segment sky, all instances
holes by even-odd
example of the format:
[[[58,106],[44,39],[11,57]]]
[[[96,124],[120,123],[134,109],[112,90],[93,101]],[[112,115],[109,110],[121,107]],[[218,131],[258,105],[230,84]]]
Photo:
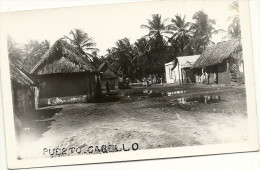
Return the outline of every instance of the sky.
[[[96,47],[100,49],[99,55],[105,55],[107,49],[115,46],[116,41],[125,37],[130,38],[131,43],[134,43],[136,39],[148,34],[148,30],[139,27],[143,24],[147,24],[147,19],[151,19],[152,14],[161,14],[162,18],[172,18],[177,14],[186,15],[186,21],[192,21],[192,17],[195,12],[202,10],[207,13],[210,19],[215,19],[216,23],[215,28],[227,30],[229,23],[227,19],[235,13],[229,10],[229,6],[233,0],[184,0],[180,1],[176,0],[172,1],[160,1],[142,2],[119,4],[94,6],[63,8],[17,12],[12,12],[4,14],[4,21],[8,28],[7,33],[11,36],[13,40],[20,44],[25,43],[31,39],[36,40],[49,40],[52,45],[57,40],[65,35],[68,36],[70,31],[75,28],[83,29],[86,32],[92,37],[97,44]],[[222,41],[226,34],[219,34],[214,36],[212,40],[216,42]]]

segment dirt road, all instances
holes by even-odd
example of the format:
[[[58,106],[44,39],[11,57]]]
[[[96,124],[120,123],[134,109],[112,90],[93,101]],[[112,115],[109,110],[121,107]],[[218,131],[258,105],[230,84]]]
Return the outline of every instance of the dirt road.
[[[109,152],[108,146],[113,146],[111,151],[115,151],[115,145],[120,149],[126,149],[134,150],[138,143],[138,149],[145,149],[188,146],[211,144],[216,144],[243,141],[247,139],[247,118],[245,89],[241,87],[240,88],[228,87],[208,87],[186,86],[184,87],[170,87],[164,88],[158,87],[150,88],[148,93],[146,88],[137,88],[128,90],[124,90],[119,93],[119,100],[117,102],[95,103],[72,104],[59,106],[63,109],[50,118],[31,122],[23,125],[24,129],[20,136],[19,145],[23,146],[19,153],[20,157],[24,159],[32,157],[46,157],[59,156],[78,155],[76,149],[81,148],[81,154],[102,153],[102,145],[106,146],[105,152]],[[74,148],[74,151],[70,150],[65,152],[59,151],[57,155],[53,153],[53,148]],[[181,90],[186,92],[176,92]],[[156,91],[156,93],[150,92],[151,91]],[[28,153],[28,146],[30,150]],[[123,144],[125,148],[122,148]]]

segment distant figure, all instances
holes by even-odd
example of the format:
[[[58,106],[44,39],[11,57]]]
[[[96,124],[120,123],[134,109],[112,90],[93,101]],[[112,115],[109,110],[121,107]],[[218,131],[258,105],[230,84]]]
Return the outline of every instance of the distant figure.
[[[152,90],[148,90],[148,98],[151,98],[152,92]]]
[[[129,78],[126,78],[126,84],[127,88],[129,88],[129,84],[130,82]]]
[[[206,85],[210,84],[209,83],[209,80],[210,76],[206,71],[205,73],[206,81]]]
[[[155,76],[153,79],[153,84],[156,84],[157,82],[157,78]]]
[[[147,82],[146,78],[142,78],[142,84],[144,85],[148,85],[146,84]]]
[[[151,86],[151,82],[149,77],[147,80],[147,87]]]
[[[217,84],[217,75],[218,74],[214,73],[214,84]]]
[[[160,84],[163,84],[163,78],[160,78]]]
[[[107,80],[105,85],[106,87],[106,92],[109,93],[110,93],[110,85],[108,81]]]
[[[123,84],[124,82],[123,77],[119,77],[119,88],[122,89],[124,85]]]

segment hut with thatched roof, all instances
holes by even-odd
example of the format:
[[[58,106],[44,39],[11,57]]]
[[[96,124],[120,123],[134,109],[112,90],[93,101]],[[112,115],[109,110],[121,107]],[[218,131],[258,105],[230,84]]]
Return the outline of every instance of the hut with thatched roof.
[[[94,66],[76,49],[65,41],[61,40],[57,40],[31,71],[30,73],[35,75],[41,80],[40,93],[40,99],[48,99],[48,104],[52,104],[52,102],[55,98],[55,100],[64,98],[80,96],[85,96],[81,98],[87,101],[84,102],[88,102],[93,100],[96,94],[98,77],[98,73]]]
[[[38,107],[38,98],[39,90],[34,79],[33,79],[28,75],[19,69],[16,65],[11,62],[10,63],[10,71],[11,81],[12,93],[13,107],[15,115],[20,118],[22,117],[26,117],[26,113],[28,116],[31,112],[35,111]]]
[[[240,41],[233,39],[234,40],[225,41],[217,43],[206,49],[192,66],[191,68],[196,70],[196,83],[217,84],[229,84],[233,82],[239,83],[243,83],[244,81],[243,56],[242,58],[242,46]]]
[[[119,77],[117,71],[115,71],[111,65],[110,65],[108,61],[103,62],[98,68],[99,73],[100,71],[101,86],[101,90],[105,90],[106,88],[106,84],[108,84],[111,90],[115,90],[119,88],[118,87]]]

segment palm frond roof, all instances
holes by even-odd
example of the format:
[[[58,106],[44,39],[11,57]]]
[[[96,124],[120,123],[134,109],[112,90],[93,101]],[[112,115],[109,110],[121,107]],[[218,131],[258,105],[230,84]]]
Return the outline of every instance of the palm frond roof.
[[[117,70],[116,72],[113,67],[110,65],[108,61],[106,61],[104,62],[98,67],[98,71],[101,72],[102,72],[102,78],[117,78],[118,76]]]
[[[68,43],[66,41],[59,39],[54,44],[47,52],[42,58],[30,72],[31,74],[42,75],[60,73],[69,73],[88,72],[96,72],[95,68],[85,56],[81,54],[78,50]]]
[[[210,66],[224,62],[222,61],[230,57],[239,58],[243,57],[242,56],[242,46],[240,41],[236,39],[234,39],[232,40],[219,42],[219,43],[213,45],[205,50],[192,66],[191,68],[198,68]]]
[[[16,86],[16,85],[20,86],[29,87],[34,86],[36,85],[34,81],[27,75],[17,67],[14,63],[10,62],[9,61],[10,69],[10,75],[12,84]]]

